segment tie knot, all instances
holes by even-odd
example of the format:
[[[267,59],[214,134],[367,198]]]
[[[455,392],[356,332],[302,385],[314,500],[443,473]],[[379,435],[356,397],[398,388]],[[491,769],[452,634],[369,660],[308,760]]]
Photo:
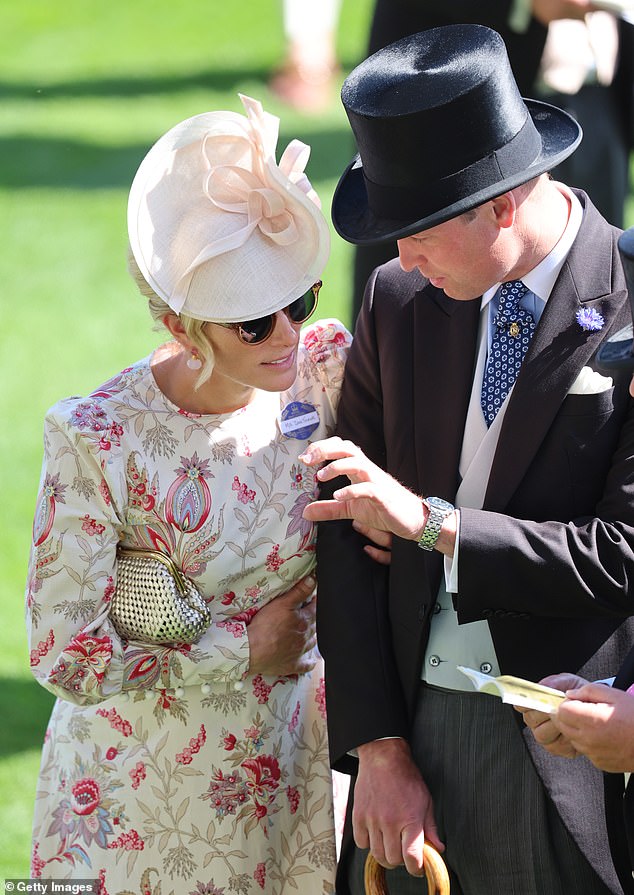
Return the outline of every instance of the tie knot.
[[[516,280],[503,283],[500,290],[496,320],[496,325],[506,325],[517,313],[520,302],[522,298],[528,290],[521,280]]]

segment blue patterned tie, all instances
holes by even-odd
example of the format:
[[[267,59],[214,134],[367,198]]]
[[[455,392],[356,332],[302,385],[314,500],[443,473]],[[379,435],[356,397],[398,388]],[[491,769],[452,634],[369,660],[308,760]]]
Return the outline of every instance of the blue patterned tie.
[[[518,306],[528,289],[521,281],[517,280],[502,284],[499,297],[499,308],[494,321],[495,329],[483,378],[481,397],[481,403],[487,426],[490,426],[516,379],[536,326],[534,319],[530,312]]]

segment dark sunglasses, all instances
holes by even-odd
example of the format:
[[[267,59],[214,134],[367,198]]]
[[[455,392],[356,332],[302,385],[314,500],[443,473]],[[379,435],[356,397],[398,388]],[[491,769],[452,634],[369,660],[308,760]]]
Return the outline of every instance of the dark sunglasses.
[[[269,338],[274,330],[276,319],[276,314],[270,314],[253,320],[237,323],[223,323],[212,321],[218,325],[234,330],[242,342],[251,345],[260,344]],[[317,305],[319,292],[323,283],[320,279],[306,293],[282,309],[293,323],[300,324],[306,321],[313,313]]]

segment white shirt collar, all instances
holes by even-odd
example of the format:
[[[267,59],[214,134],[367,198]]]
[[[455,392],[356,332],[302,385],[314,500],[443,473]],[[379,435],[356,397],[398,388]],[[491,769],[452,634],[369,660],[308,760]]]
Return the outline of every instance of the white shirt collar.
[[[570,213],[566,227],[561,237],[548,255],[534,268],[522,277],[522,281],[530,291],[543,301],[547,301],[558,276],[581,226],[583,215],[583,209],[579,200],[565,184],[557,182],[554,184],[570,203]],[[495,295],[502,284],[497,283],[489,289],[482,295],[481,310],[485,307]]]

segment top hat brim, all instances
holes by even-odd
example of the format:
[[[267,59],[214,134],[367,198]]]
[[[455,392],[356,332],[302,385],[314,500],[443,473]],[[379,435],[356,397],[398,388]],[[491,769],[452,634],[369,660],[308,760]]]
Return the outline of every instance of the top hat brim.
[[[530,165],[511,175],[489,184],[451,204],[415,219],[390,219],[377,216],[369,207],[361,159],[358,154],[343,173],[335,191],[332,204],[332,218],[335,229],[340,236],[352,244],[367,245],[400,239],[435,226],[458,216],[552,169],[574,152],[582,139],[582,131],[578,123],[566,112],[546,103],[525,99],[525,103],[542,143],[541,151]],[[426,172],[420,171],[420,175],[423,179]]]

